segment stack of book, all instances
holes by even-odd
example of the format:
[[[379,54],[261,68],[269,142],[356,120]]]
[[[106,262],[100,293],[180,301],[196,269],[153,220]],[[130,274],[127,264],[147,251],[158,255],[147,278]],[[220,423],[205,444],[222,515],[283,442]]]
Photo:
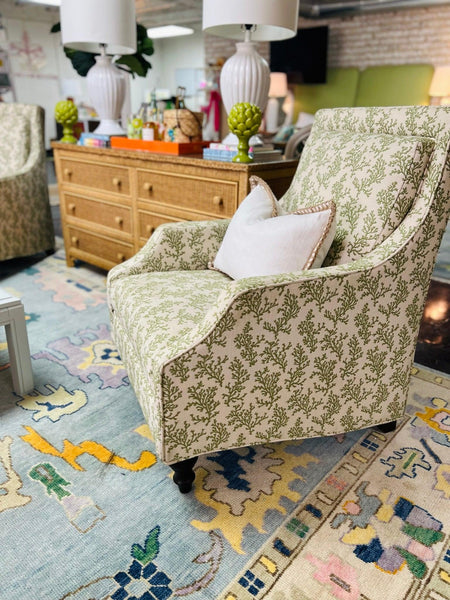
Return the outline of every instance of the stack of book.
[[[110,135],[102,134],[97,134],[93,133],[83,132],[79,138],[78,145],[84,146],[95,147],[110,147]]]
[[[212,160],[231,162],[238,151],[237,146],[213,142],[209,144],[209,148],[204,148],[203,153],[203,158]],[[250,147],[249,152],[249,156],[253,158],[255,162],[265,162],[269,161],[280,160],[282,155],[281,150],[275,149],[271,143],[266,145]]]

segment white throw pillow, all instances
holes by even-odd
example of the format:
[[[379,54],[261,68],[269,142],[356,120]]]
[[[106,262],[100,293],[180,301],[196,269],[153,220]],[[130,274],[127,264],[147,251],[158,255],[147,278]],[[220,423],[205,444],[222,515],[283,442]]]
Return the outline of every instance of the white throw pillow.
[[[229,225],[212,267],[219,270],[236,280],[247,277],[271,275],[302,270],[321,266],[334,238],[336,226],[336,211],[334,202],[325,202],[317,206],[305,208],[286,215],[265,181],[253,176],[250,181],[252,190],[240,205]]]

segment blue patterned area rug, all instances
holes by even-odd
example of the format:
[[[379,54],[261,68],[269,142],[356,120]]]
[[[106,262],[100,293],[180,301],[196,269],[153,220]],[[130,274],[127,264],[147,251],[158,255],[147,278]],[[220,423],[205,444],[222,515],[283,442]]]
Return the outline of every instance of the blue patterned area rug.
[[[194,600],[395,600],[450,599],[450,381],[441,375],[415,368],[408,414],[394,433],[384,435],[373,430],[357,431],[340,439],[324,438],[295,443],[268,444],[199,458],[194,492],[182,496],[171,480],[171,469],[157,460],[149,431],[111,339],[105,297],[105,274],[88,266],[67,269],[62,251],[53,256],[0,278],[0,286],[21,298],[25,307],[35,383],[35,391],[24,397],[13,394],[4,330],[0,328],[0,597],[9,600],[161,600],[184,597]]]

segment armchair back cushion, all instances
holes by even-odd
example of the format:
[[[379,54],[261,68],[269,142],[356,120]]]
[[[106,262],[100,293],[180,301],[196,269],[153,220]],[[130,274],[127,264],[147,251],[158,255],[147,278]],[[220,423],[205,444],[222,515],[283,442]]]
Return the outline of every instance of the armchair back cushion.
[[[337,222],[336,236],[323,265],[341,264],[360,258],[369,253],[382,242],[397,228],[411,207],[433,148],[433,141],[417,136],[399,136],[324,130],[320,126],[320,115],[319,111],[316,124],[302,154],[301,163],[290,187],[280,202],[285,209],[293,210],[323,202],[332,201],[336,204]]]
[[[29,120],[22,116],[16,116],[12,122],[9,118],[4,117],[0,119],[0,129],[1,133],[0,140],[0,177],[11,175],[20,170],[25,164],[28,158],[30,151],[30,131]]]

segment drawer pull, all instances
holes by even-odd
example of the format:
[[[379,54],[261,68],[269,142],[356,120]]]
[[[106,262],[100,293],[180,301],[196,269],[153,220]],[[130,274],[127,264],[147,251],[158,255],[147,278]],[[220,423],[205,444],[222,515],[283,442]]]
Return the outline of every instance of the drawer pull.
[[[72,170],[68,168],[65,168],[64,171],[64,175],[68,178],[70,178],[72,174]]]
[[[123,262],[125,259],[125,255],[122,253],[117,253],[117,258],[119,262]]]
[[[149,224],[146,226],[146,230],[148,234],[153,234],[155,231],[155,227]]]
[[[119,187],[121,184],[121,180],[119,178],[115,177],[112,180],[113,185],[117,187]]]
[[[123,218],[119,216],[116,216],[115,219],[115,221],[118,226],[122,226],[123,224]]]
[[[151,183],[149,182],[145,182],[143,186],[144,190],[148,192],[152,191],[153,187]]]
[[[213,199],[213,204],[216,206],[223,206],[223,198],[219,196],[214,196]]]
[[[69,203],[68,206],[68,210],[73,213],[75,212],[76,207],[75,203]]]
[[[78,237],[74,236],[71,239],[71,241],[74,246],[78,246],[79,241]]]

